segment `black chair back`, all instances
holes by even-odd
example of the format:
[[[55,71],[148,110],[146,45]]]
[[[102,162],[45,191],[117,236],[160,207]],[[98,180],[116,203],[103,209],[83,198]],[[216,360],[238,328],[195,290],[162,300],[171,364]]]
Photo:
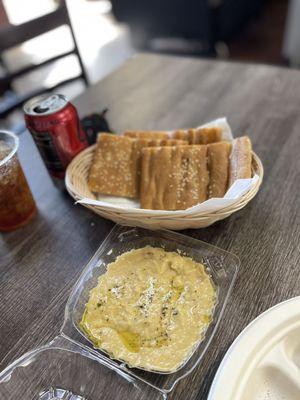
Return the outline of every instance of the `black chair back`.
[[[65,25],[69,26],[73,41],[74,47],[70,50],[62,53],[48,59],[38,64],[34,64],[28,65],[14,72],[6,71],[4,76],[0,77],[0,95],[5,93],[8,90],[12,90],[12,84],[14,80],[32,71],[66,57],[75,54],[78,59],[80,67],[80,73],[68,79],[58,82],[50,87],[39,88],[24,95],[20,95],[16,94],[12,96],[8,96],[6,100],[0,103],[0,118],[5,118],[13,111],[19,108],[29,99],[33,97],[46,92],[56,90],[59,86],[67,84],[79,79],[83,80],[86,86],[89,82],[87,76],[77,45],[74,33],[68,12],[65,0],[60,0],[59,5],[56,10],[47,14],[19,25],[8,25],[0,28],[0,55],[5,51],[9,49],[61,26]]]

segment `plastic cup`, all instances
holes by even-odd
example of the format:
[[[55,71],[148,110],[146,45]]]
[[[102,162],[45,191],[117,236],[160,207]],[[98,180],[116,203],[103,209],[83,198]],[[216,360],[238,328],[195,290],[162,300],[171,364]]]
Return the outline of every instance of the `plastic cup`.
[[[36,212],[36,205],[21,166],[18,159],[17,153],[19,145],[19,138],[14,134],[7,131],[0,131],[0,231],[11,231],[19,228],[29,222]]]

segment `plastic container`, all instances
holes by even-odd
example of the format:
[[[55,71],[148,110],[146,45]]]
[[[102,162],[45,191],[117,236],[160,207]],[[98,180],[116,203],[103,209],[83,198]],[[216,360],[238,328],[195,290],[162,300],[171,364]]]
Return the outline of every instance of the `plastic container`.
[[[59,336],[46,346],[31,351],[9,366],[0,374],[0,398],[4,400],[85,400],[122,400],[127,399],[144,400],[150,397],[156,399],[161,399],[165,397],[150,386],[126,377],[118,371],[106,367],[105,363],[99,363],[98,359],[84,349],[61,336]]]
[[[66,306],[64,323],[59,337],[46,347],[35,350],[14,363],[0,374],[0,398],[8,383],[21,379],[21,383],[11,385],[21,387],[26,376],[29,377],[39,371],[40,380],[31,379],[30,384],[36,387],[35,393],[41,393],[44,389],[42,400],[50,400],[49,389],[53,387],[70,391],[76,395],[82,396],[88,400],[110,399],[109,392],[113,399],[118,399],[116,391],[120,390],[121,399],[128,393],[129,399],[144,399],[150,394],[162,398],[173,389],[177,382],[187,376],[200,362],[212,339],[222,315],[236,276],[239,263],[239,259],[232,254],[208,244],[177,233],[166,231],[151,231],[140,228],[123,227],[116,225],[104,241],[87,265],[72,291]],[[168,251],[178,251],[205,265],[216,287],[218,295],[218,301],[214,310],[213,319],[207,330],[204,338],[195,349],[192,355],[181,368],[172,373],[165,374],[145,371],[140,369],[129,368],[125,363],[111,359],[106,353],[94,348],[92,344],[79,328],[79,324],[91,289],[96,286],[99,276],[105,273],[107,265],[116,259],[118,255],[130,250],[140,248],[147,245],[163,248]],[[29,395],[23,395],[22,400],[33,399],[29,391]],[[19,374],[19,366],[25,362],[26,367]],[[72,400],[81,399],[70,394],[71,397],[62,398]],[[63,358],[62,367],[56,368],[61,363],[54,361]],[[72,367],[68,368],[68,362],[63,359],[70,359]],[[105,388],[105,397],[100,396]],[[94,374],[99,376],[98,380],[93,378]],[[5,399],[16,399],[7,395]],[[32,364],[36,364],[35,368],[31,368]],[[123,390],[124,385],[129,388]],[[61,398],[56,395],[55,399]],[[51,363],[47,361],[50,357]]]

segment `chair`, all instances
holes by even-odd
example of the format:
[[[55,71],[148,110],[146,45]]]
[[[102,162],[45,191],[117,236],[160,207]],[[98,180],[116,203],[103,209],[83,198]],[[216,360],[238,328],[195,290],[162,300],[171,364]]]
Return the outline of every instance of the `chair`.
[[[35,19],[19,25],[7,25],[0,28],[0,55],[6,50],[23,43],[31,39],[64,25],[69,26],[73,41],[74,47],[69,51],[64,52],[46,60],[38,64],[34,64],[28,65],[14,72],[7,71],[4,64],[4,76],[0,77],[0,95],[12,90],[12,84],[14,80],[34,70],[47,65],[65,57],[75,54],[78,59],[81,71],[77,76],[61,81],[50,87],[46,88],[39,88],[24,95],[15,94],[12,96],[7,96],[7,100],[0,102],[0,119],[5,118],[13,111],[21,107],[24,102],[37,95],[55,90],[60,86],[67,84],[79,79],[83,80],[86,86],[89,84],[86,72],[80,56],[76,41],[69,16],[65,0],[60,0],[58,8],[54,11]],[[2,59],[2,66],[4,63]],[[1,56],[0,57],[1,64]]]
[[[248,22],[259,12],[266,0],[150,0],[111,0],[113,13],[118,21],[129,25],[134,43],[137,48],[144,50],[157,51],[157,45],[153,49],[153,44],[158,38],[163,45],[159,51],[162,51],[179,55],[188,54],[199,56],[216,56],[216,43],[228,41],[240,33]],[[183,39],[176,50],[175,39]]]
[[[136,47],[143,50],[151,50],[151,40],[159,38],[165,38],[169,39],[176,38],[181,38],[185,40],[192,40],[199,43],[199,49],[195,49],[202,55],[211,55],[214,51],[215,22],[214,7],[211,6],[210,1],[204,0],[189,0],[185,1],[179,0],[150,0],[111,0],[113,13],[118,21],[128,24],[131,30],[133,42]],[[163,51],[168,52],[166,47]],[[181,54],[176,52],[176,50],[173,54]]]

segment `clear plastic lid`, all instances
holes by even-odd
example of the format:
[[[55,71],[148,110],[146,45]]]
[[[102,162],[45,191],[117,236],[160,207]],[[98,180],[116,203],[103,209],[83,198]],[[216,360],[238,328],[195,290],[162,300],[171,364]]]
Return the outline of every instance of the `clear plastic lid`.
[[[5,369],[0,375],[0,398],[4,400],[95,400],[122,400],[126,399],[143,400],[150,397],[154,399],[165,399],[164,395],[147,385],[126,376],[120,371],[108,368],[90,353],[78,345],[73,343],[69,340],[59,336],[49,344],[26,354]]]

